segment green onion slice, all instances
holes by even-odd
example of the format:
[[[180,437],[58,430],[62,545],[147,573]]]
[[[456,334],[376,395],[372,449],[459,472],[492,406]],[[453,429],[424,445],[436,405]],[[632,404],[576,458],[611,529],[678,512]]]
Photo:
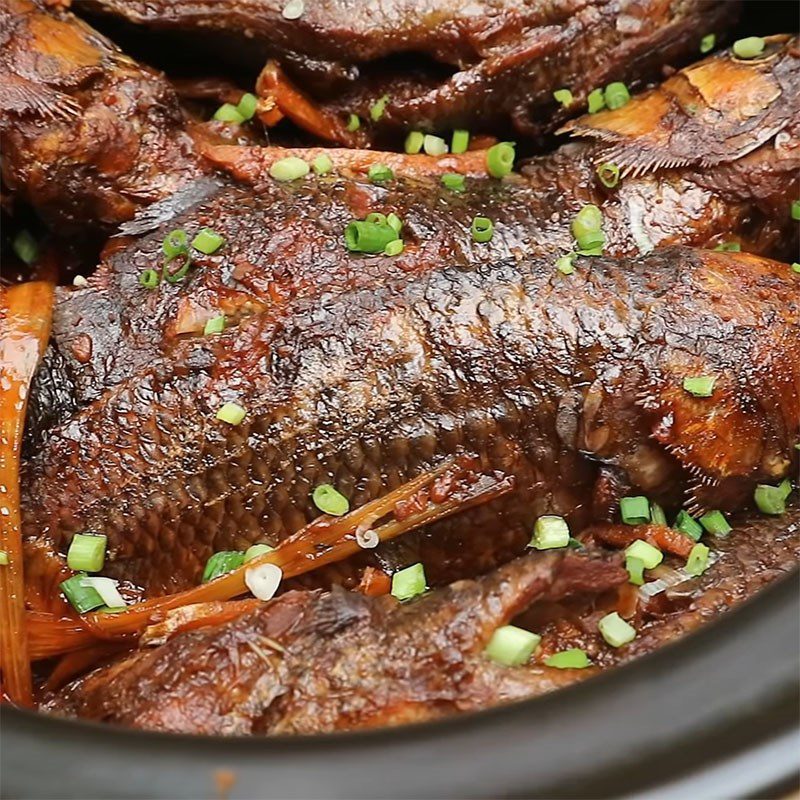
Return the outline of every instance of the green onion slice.
[[[741,59],[747,60],[755,58],[763,54],[765,47],[765,41],[762,37],[752,36],[735,41],[732,47],[734,55]]]
[[[787,499],[791,491],[791,485],[787,479],[777,486],[762,484],[757,485],[754,495],[756,505],[762,513],[773,515],[780,515],[784,513]]]
[[[596,172],[601,183],[608,188],[612,188],[616,187],[619,181],[620,169],[617,165],[612,162],[605,162],[597,167]]]
[[[636,630],[616,612],[612,612],[601,619],[598,624],[598,628],[605,641],[610,645],[617,648],[629,643],[636,637]]]
[[[684,390],[693,396],[703,398],[712,396],[714,388],[717,378],[713,376],[690,376],[684,378],[682,384]]]
[[[253,545],[252,545],[244,552],[243,563],[246,563],[267,553],[274,551],[275,548],[265,543],[258,543]]]
[[[800,263],[796,262],[792,262],[791,267],[792,271],[796,273],[800,273]]]
[[[713,33],[706,35],[702,37],[700,44],[700,51],[703,55],[713,50],[716,44],[716,35]]]
[[[791,205],[791,215],[792,219],[796,221],[800,220],[800,200],[794,200]]]
[[[488,149],[486,157],[487,170],[492,177],[501,178],[512,172],[515,156],[515,149],[513,143],[507,142],[501,142],[494,145]]]
[[[359,117],[355,113],[350,113],[346,125],[346,130],[350,132],[355,132],[360,128],[361,122]]]
[[[60,589],[73,608],[79,613],[85,613],[105,605],[104,601],[96,589],[90,586],[84,586],[83,581],[87,576],[83,573],[79,573],[60,583]]]
[[[7,551],[3,550],[0,550],[0,566],[7,566],[9,563],[9,557]]]
[[[93,572],[99,572],[104,565],[107,542],[107,536],[100,534],[78,534],[74,535],[69,547],[67,555],[67,566],[74,571]]]
[[[164,262],[162,270],[162,275],[165,280],[170,283],[176,283],[181,281],[187,274],[192,264],[192,260],[187,250],[167,257]],[[172,269],[173,262],[178,262],[179,265],[177,269]]]
[[[569,275],[574,273],[574,263],[577,253],[569,253],[558,258],[555,263],[556,269],[561,273],[565,275]]]
[[[423,148],[426,154],[433,156],[440,156],[445,155],[448,151],[448,146],[444,139],[440,137],[428,134],[425,134],[423,142]]]
[[[427,588],[423,564],[421,563],[416,563],[395,573],[392,575],[391,594],[400,601],[405,601],[424,593]]]
[[[368,174],[368,179],[374,183],[381,183],[392,180],[394,177],[393,171],[386,164],[374,164],[369,167]]]
[[[387,104],[389,100],[389,94],[385,94],[377,100],[370,106],[369,111],[370,117],[373,122],[378,122],[383,115]]]
[[[320,175],[324,175],[330,173],[333,168],[333,163],[330,157],[324,154],[316,157],[312,162],[311,167],[315,174]]]
[[[295,156],[291,156],[279,160],[273,163],[269,169],[269,173],[272,178],[280,182],[290,182],[306,176],[309,172],[310,168],[307,162],[300,158]]]
[[[384,254],[388,256],[396,256],[402,253],[404,249],[404,242],[400,239],[396,239],[388,243],[384,249]]]
[[[470,135],[467,130],[458,129],[453,131],[450,149],[452,153],[457,154],[463,153],[467,151],[469,145]]]
[[[681,531],[686,534],[695,541],[699,541],[703,533],[703,528],[700,523],[684,510],[681,510],[676,518],[674,526],[677,530]]]
[[[226,320],[224,315],[220,315],[210,319],[205,323],[204,330],[204,335],[209,335],[222,333],[225,328]]]
[[[17,233],[13,241],[13,249],[18,258],[24,263],[28,265],[32,264],[37,258],[39,249],[38,244],[32,235],[28,230],[23,229]]]
[[[219,121],[227,123],[235,123],[240,124],[246,120],[237,107],[229,103],[225,103],[217,109],[213,116],[213,119]]]
[[[213,554],[207,561],[201,580],[202,583],[206,583],[219,577],[235,570],[242,566],[244,562],[245,554],[240,551],[222,551]]]
[[[403,226],[403,223],[399,216],[392,212],[386,216],[386,222],[399,236]]]
[[[471,225],[471,233],[473,240],[479,243],[484,243],[488,242],[492,239],[494,230],[493,222],[488,217],[477,216],[473,218]]]
[[[166,257],[171,257],[188,251],[188,236],[185,230],[181,229],[174,229],[165,237],[162,243],[162,251]]]
[[[236,109],[244,121],[252,119],[256,113],[258,102],[258,98],[251,93],[245,93],[240,100],[236,108]]]
[[[246,410],[241,406],[233,402],[227,402],[216,412],[216,418],[231,425],[239,425],[244,419],[246,415]]]
[[[541,636],[513,625],[505,625],[495,630],[484,651],[489,658],[498,663],[508,666],[520,666],[528,662],[541,640]]]
[[[363,221],[353,220],[346,227],[344,232],[345,244],[349,251],[373,254],[384,252],[387,244],[399,238],[397,232],[386,222],[373,222],[368,219]]]
[[[648,499],[643,496],[621,498],[619,505],[622,520],[625,524],[634,525],[645,524],[651,522],[650,511],[650,505]]]
[[[138,278],[140,285],[148,289],[153,289],[157,288],[160,282],[160,277],[157,271],[152,269],[149,269],[141,272]]]
[[[705,545],[701,543],[697,543],[693,547],[688,557],[685,568],[686,573],[693,576],[700,576],[705,572],[709,565],[709,548]]]
[[[596,113],[600,111],[604,108],[606,103],[602,88],[598,88],[589,93],[587,100],[588,104],[588,110],[590,114]]]
[[[654,524],[663,525],[667,526],[667,521],[665,513],[662,507],[658,503],[652,502],[650,509],[650,521]]]
[[[225,241],[224,237],[212,229],[208,228],[203,228],[193,239],[191,245],[193,248],[207,255],[213,254],[223,245]]]
[[[635,557],[627,556],[625,562],[626,567],[629,577],[629,583],[635,585],[640,586],[644,584],[644,562],[640,559]]]
[[[605,240],[602,228],[603,219],[601,210],[594,204],[588,204],[583,206],[571,223],[571,231],[581,251],[591,251],[602,247]]]
[[[627,558],[633,558],[641,561],[645,569],[653,569],[663,561],[663,554],[660,550],[644,540],[639,539],[631,543],[625,550],[625,554]]]
[[[719,244],[715,247],[713,249],[718,252],[741,252],[741,244],[738,242],[732,241],[730,242],[724,242]]]
[[[699,521],[703,528],[709,533],[716,536],[727,536],[733,529],[720,510],[713,510],[701,516]]]
[[[462,192],[465,188],[465,178],[463,175],[455,173],[446,173],[441,176],[441,181],[446,189],[456,192]]]
[[[554,99],[564,107],[568,107],[575,101],[572,92],[567,88],[562,88],[553,92]]]
[[[424,134],[418,131],[410,131],[405,140],[404,149],[407,154],[418,154],[422,149],[424,141]]]
[[[570,533],[568,523],[563,517],[552,515],[545,515],[538,518],[535,523],[533,535],[528,546],[539,550],[553,549],[569,546]]]
[[[580,669],[589,667],[593,664],[583,649],[576,648],[572,648],[553,654],[544,660],[544,664],[547,666],[560,669]]]
[[[630,99],[630,94],[625,84],[621,82],[613,82],[606,87],[604,93],[605,103],[608,109],[615,110],[622,107],[627,104]]]
[[[333,516],[342,516],[348,512],[350,508],[349,499],[339,492],[330,484],[322,484],[315,488],[312,495],[312,499],[317,508],[324,513]]]

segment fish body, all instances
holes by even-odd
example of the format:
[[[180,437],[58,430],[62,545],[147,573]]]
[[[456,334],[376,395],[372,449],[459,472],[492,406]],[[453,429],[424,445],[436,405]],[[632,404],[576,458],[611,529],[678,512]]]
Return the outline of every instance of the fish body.
[[[516,488],[509,501],[486,505],[418,539],[403,559],[424,562],[434,583],[481,572],[521,551],[536,516],[549,513],[569,517],[576,526],[613,511],[618,495],[593,509],[593,490],[599,474],[618,476],[618,488],[693,509],[734,507],[750,496],[755,481],[779,481],[792,467],[800,422],[800,296],[797,277],[787,265],[749,255],[676,248],[663,248],[636,259],[579,258],[572,276],[557,272],[549,258],[455,267],[318,300],[301,299],[272,319],[267,311],[218,336],[187,339],[169,359],[139,373],[135,382],[119,385],[51,433],[25,467],[24,528],[28,539],[64,551],[75,531],[94,530],[109,535],[108,571],[157,593],[196,582],[210,553],[285,538],[318,513],[310,499],[315,486],[330,482],[357,507],[460,451],[477,456],[483,469],[513,476]],[[682,387],[685,377],[713,376],[713,396],[699,399]],[[243,423],[233,426],[216,419],[218,408],[233,401],[247,411]]]

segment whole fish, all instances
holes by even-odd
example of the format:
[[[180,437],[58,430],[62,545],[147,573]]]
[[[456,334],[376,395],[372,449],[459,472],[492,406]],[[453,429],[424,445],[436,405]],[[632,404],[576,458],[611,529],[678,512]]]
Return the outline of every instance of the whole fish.
[[[750,255],[670,247],[633,259],[580,258],[571,276],[554,270],[550,258],[455,267],[320,299],[299,299],[287,308],[264,312],[219,335],[187,339],[167,360],[139,373],[135,382],[119,385],[51,432],[24,468],[23,527],[31,550],[30,579],[48,579],[50,566],[38,568],[40,548],[64,552],[74,532],[90,530],[109,536],[107,572],[158,593],[196,583],[211,552],[284,539],[318,513],[310,497],[316,485],[331,483],[357,507],[460,451],[478,456],[482,468],[513,476],[517,489],[507,498],[434,527],[403,559],[423,562],[434,583],[486,570],[521,551],[529,537],[531,520],[545,513],[567,516],[577,529],[591,518],[606,518],[626,490],[693,510],[734,507],[750,496],[755,481],[779,481],[796,461],[800,408],[800,278],[789,266]],[[230,401],[247,412],[242,424],[230,425],[215,418],[219,408]],[[711,380],[711,397],[696,397],[683,380],[701,375]]]
[[[369,597],[335,588],[331,593],[293,591],[242,614],[229,622],[177,634],[159,648],[144,648],[71,684],[44,705],[49,711],[161,731],[212,734],[308,733],[420,721],[459,711],[477,709],[559,687],[570,675],[554,671],[503,667],[481,653],[495,630],[537,598],[557,599],[577,593],[596,593],[617,585],[628,576],[615,559],[540,554],[519,559],[478,580],[460,582],[402,606],[390,596]]]
[[[288,4],[281,0],[211,1],[89,0],[78,7],[118,16],[150,29],[180,33],[183,43],[193,38],[210,48],[224,40],[223,57],[278,58],[282,68],[330,119],[329,137],[349,145],[369,141],[387,132],[396,134],[415,128],[440,131],[456,128],[483,130],[515,129],[521,135],[537,135],[584,106],[588,93],[613,81],[642,81],[654,77],[663,65],[680,63],[699,51],[701,38],[710,31],[719,34],[735,21],[739,4],[714,0],[604,0],[584,3],[571,0],[478,3],[454,0],[432,4],[423,0],[392,0],[377,7],[341,2]],[[552,91],[569,86],[574,100],[569,112],[554,101]],[[357,131],[348,131],[344,123],[352,113],[363,120]],[[303,124],[309,118],[280,103],[280,110]]]

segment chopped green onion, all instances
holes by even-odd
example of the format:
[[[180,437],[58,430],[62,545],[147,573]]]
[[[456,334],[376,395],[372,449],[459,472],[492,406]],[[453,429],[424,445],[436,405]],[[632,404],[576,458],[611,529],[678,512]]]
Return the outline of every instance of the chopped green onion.
[[[777,486],[762,484],[758,484],[755,490],[754,499],[757,506],[762,513],[773,515],[780,515],[784,513],[785,509],[785,502],[791,491],[791,485],[787,479],[783,481]]]
[[[225,243],[225,238],[212,229],[208,228],[203,228],[193,239],[191,245],[193,248],[207,255],[213,254]]]
[[[0,550],[0,566],[7,566],[9,563],[9,557],[7,551],[3,550]]]
[[[693,546],[687,559],[685,570],[687,574],[694,576],[699,576],[703,574],[709,565],[709,549],[705,544],[698,543]]]
[[[613,82],[605,88],[604,97],[606,106],[611,110],[615,110],[622,107],[627,104],[630,99],[630,94],[625,84],[621,82]]]
[[[650,508],[650,521],[654,524],[663,525],[667,526],[667,521],[665,513],[662,507],[658,504],[653,502]]]
[[[636,630],[616,612],[612,612],[601,619],[598,624],[598,628],[604,640],[610,645],[617,648],[629,643],[636,637]]]
[[[186,250],[167,257],[164,262],[162,270],[162,277],[170,283],[176,283],[182,280],[188,272],[192,264],[192,258]],[[181,263],[177,270],[171,270],[170,265],[176,260]]]
[[[730,242],[725,242],[721,243],[714,247],[714,251],[721,252],[741,252],[741,243],[732,241]]]
[[[645,524],[651,521],[650,516],[650,507],[648,499],[645,496],[624,497],[619,502],[622,521],[626,524],[633,525]]]
[[[210,319],[205,323],[204,330],[204,335],[209,335],[221,333],[223,332],[225,328],[226,320],[224,315],[220,315]]]
[[[307,162],[300,158],[295,156],[291,156],[279,160],[273,163],[269,169],[269,173],[272,178],[280,182],[288,182],[296,180],[305,176],[309,173],[310,168]]]
[[[484,243],[488,242],[492,239],[494,230],[493,222],[488,217],[477,216],[473,218],[471,225],[471,233],[473,240],[479,243]]]
[[[90,586],[84,586],[82,582],[87,576],[83,573],[79,573],[60,583],[60,589],[75,610],[79,613],[84,613],[100,607],[105,604],[101,596],[96,589]]]
[[[370,106],[369,111],[370,117],[373,122],[377,122],[383,116],[387,104],[389,100],[389,94],[385,94],[381,97]]]
[[[465,178],[463,175],[455,173],[446,173],[441,176],[441,181],[444,186],[451,191],[460,192],[464,191],[465,187]]]
[[[281,568],[275,564],[267,562],[249,568],[245,570],[245,583],[248,588],[255,597],[263,601],[269,600],[274,596],[278,589],[283,578],[283,572]]]
[[[714,387],[717,379],[713,376],[691,376],[683,378],[683,389],[689,393],[696,397],[708,397],[712,396]]]
[[[259,543],[250,546],[244,553],[243,562],[244,564],[267,553],[274,551],[275,548],[265,543]]]
[[[467,151],[469,145],[470,135],[467,130],[458,129],[453,131],[450,149],[452,153],[457,154],[463,153]]]
[[[570,536],[568,544],[568,547],[575,550],[579,550],[584,549],[584,544],[578,539]]]
[[[402,220],[394,213],[392,212],[387,215],[386,222],[399,236],[403,226]]]
[[[185,230],[181,229],[176,229],[169,232],[162,242],[162,251],[166,257],[172,257],[187,252],[188,248],[188,236]]]
[[[234,425],[239,425],[244,419],[246,415],[246,410],[236,403],[228,402],[223,405],[216,413],[216,418],[229,424]]]
[[[256,113],[258,102],[258,98],[251,93],[244,93],[236,108],[241,117],[246,121],[252,119]]]
[[[378,212],[372,212],[366,216],[364,221],[369,224],[388,225],[388,219],[386,215],[382,213]]]
[[[716,42],[716,35],[712,33],[706,35],[702,37],[700,45],[700,51],[703,55],[707,53],[714,49]]]
[[[792,271],[796,273],[800,273],[800,263],[796,262],[792,262],[791,267]]]
[[[423,141],[423,148],[426,154],[433,156],[440,156],[445,154],[448,152],[448,148],[447,144],[443,138],[434,135],[426,134]]]
[[[369,167],[368,174],[368,179],[373,183],[381,183],[394,179],[394,173],[387,165],[381,164],[374,164]]]
[[[561,669],[579,669],[586,668],[592,665],[591,661],[583,650],[578,648],[572,648],[553,654],[544,660],[545,666]]]
[[[765,41],[762,37],[752,36],[735,41],[732,48],[734,55],[741,59],[752,59],[763,54],[765,47]]]
[[[302,15],[305,9],[305,4],[304,0],[289,0],[284,6],[281,13],[283,17],[288,20],[292,20],[299,19]]]
[[[334,488],[331,484],[322,484],[315,488],[312,495],[312,499],[317,508],[324,513],[333,516],[343,516],[348,512],[350,507],[348,499]]]
[[[732,528],[720,510],[713,510],[703,515],[699,518],[699,522],[708,533],[717,536],[726,536],[731,532]]]
[[[569,253],[558,258],[555,263],[556,269],[561,273],[565,275],[569,275],[574,273],[574,263],[577,253]]]
[[[354,220],[347,224],[344,232],[345,244],[349,251],[373,254],[384,252],[386,244],[399,238],[397,232],[386,222],[373,222],[368,219],[363,221]]]
[[[551,515],[545,515],[538,518],[535,522],[533,536],[527,546],[540,550],[560,548],[568,546],[570,537],[569,526],[563,517]]]
[[[13,249],[18,258],[23,262],[28,265],[32,264],[36,259],[38,255],[38,245],[31,233],[27,230],[23,229],[16,234],[13,243]]]
[[[572,92],[567,88],[562,88],[553,92],[554,99],[564,107],[568,107],[575,101]]]
[[[141,272],[138,278],[140,285],[148,289],[156,289],[160,282],[160,278],[158,272],[152,269],[149,269]]]
[[[794,200],[791,205],[791,215],[792,219],[796,221],[800,220],[800,200]]]
[[[507,142],[499,142],[488,149],[486,157],[487,170],[492,177],[501,178],[511,173],[513,169],[515,154],[514,144]]]
[[[397,239],[388,243],[384,249],[384,254],[388,256],[394,256],[398,255],[403,252],[404,248],[404,244],[401,239]]]
[[[329,156],[324,154],[316,157],[312,162],[311,167],[315,174],[320,175],[328,174],[333,169],[333,163]]]
[[[74,571],[93,572],[99,572],[104,565],[107,541],[106,535],[82,534],[78,533],[74,535],[69,547],[67,555],[67,566]]]
[[[674,527],[678,530],[686,534],[691,538],[696,541],[700,539],[703,533],[703,527],[689,513],[682,509],[678,514],[675,521]]]
[[[484,651],[489,658],[498,663],[508,666],[520,666],[528,662],[531,656],[541,641],[541,636],[513,625],[505,625],[495,630]]]
[[[355,113],[350,113],[346,125],[346,130],[350,132],[355,132],[360,128],[361,122],[359,117]]]
[[[596,113],[605,108],[606,103],[603,91],[600,87],[589,93],[587,100],[588,104],[588,110],[590,114]]]
[[[417,563],[393,573],[391,587],[391,594],[400,601],[404,601],[412,598],[425,592],[427,588],[423,564]]]
[[[590,248],[580,249],[576,251],[576,254],[582,256],[587,256],[591,257],[600,256],[603,254],[603,249],[602,245],[604,242],[604,238],[602,232],[599,236],[603,237],[603,242],[596,246]]]
[[[220,551],[212,555],[208,560],[206,564],[202,575],[201,582],[206,583],[221,576],[229,573],[237,569],[243,565],[245,556],[243,552],[239,551]]]
[[[422,149],[424,141],[424,134],[418,131],[410,131],[405,140],[404,149],[407,154],[418,154]]]
[[[227,123],[235,123],[239,124],[243,123],[245,119],[237,107],[229,103],[225,103],[219,107],[213,116],[213,119],[219,121]]]
[[[586,254],[603,246],[605,240],[602,228],[603,217],[600,210],[596,205],[588,204],[583,206],[571,223],[571,230],[581,251],[587,251]]]
[[[663,554],[660,550],[644,540],[638,539],[631,543],[625,550],[625,554],[627,558],[633,558],[639,560],[643,563],[645,569],[653,569],[663,561]]]
[[[612,162],[606,162],[597,167],[596,172],[601,183],[608,188],[612,188],[616,187],[619,181],[620,169],[617,165]]]
[[[628,556],[625,561],[626,569],[629,575],[629,583],[634,585],[641,586],[644,582],[644,562],[638,558]]]
[[[125,607],[126,603],[118,590],[118,582],[108,577],[93,576],[91,577],[83,577],[80,584],[84,587],[89,587],[95,589],[100,596],[105,606],[115,608]]]

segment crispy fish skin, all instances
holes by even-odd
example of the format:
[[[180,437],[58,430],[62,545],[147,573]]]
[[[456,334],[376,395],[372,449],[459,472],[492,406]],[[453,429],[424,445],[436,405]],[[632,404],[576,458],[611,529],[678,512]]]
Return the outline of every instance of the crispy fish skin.
[[[597,165],[610,160],[608,142],[589,136],[524,164],[520,172],[501,181],[468,177],[464,193],[445,190],[436,173],[466,167],[471,175],[485,174],[485,156],[465,160],[346,150],[295,150],[199,144],[202,154],[246,186],[196,181],[168,201],[156,204],[124,230],[137,236],[113,240],[86,288],[59,288],[52,349],[34,391],[29,432],[33,438],[157,360],[169,356],[182,337],[201,334],[207,320],[224,312],[230,324],[299,297],[325,296],[363,285],[378,285],[398,275],[421,275],[444,263],[467,264],[566,252],[574,246],[569,224],[586,202],[601,208],[608,256],[633,256],[671,243],[705,247],[733,241],[752,252],[792,261],[797,250],[798,228],[788,210],[800,190],[800,60],[794,54],[797,39],[773,36],[765,61],[741,62],[724,53],[677,74],[648,96],[673,98],[699,69],[728,62],[720,87],[705,85],[707,100],[692,95],[696,116],[671,105],[669,117],[680,134],[672,160],[683,159],[680,143],[689,135],[695,143],[692,163],[670,168],[656,165],[623,177],[615,188],[606,188],[596,176]],[[179,286],[146,293],[137,282],[144,268],[161,269],[163,236],[176,227],[192,233],[208,224],[224,236],[227,244],[211,257],[197,253],[192,271]],[[396,258],[363,258],[347,253],[341,232],[349,221],[374,211],[397,214],[403,221],[404,252]],[[310,160],[323,152],[331,157],[336,175],[282,185],[267,176],[276,159],[295,154]],[[496,225],[491,243],[474,243],[468,226],[475,215],[487,215]],[[651,118],[626,145],[641,140],[643,153],[651,150],[650,138],[662,139],[660,120]],[[398,178],[380,187],[366,180],[370,164],[390,163]],[[630,126],[633,102],[605,116],[604,125]],[[765,127],[752,127],[753,95],[738,87],[771,86],[760,94],[758,119]],[[583,117],[575,133],[591,125],[600,114]],[[144,225],[149,214],[157,224]]]
[[[90,0],[79,5],[90,10],[120,16],[136,24],[201,36],[216,32],[241,43],[236,52],[259,51],[262,57],[274,57],[304,89],[309,88],[337,114],[356,113],[369,122],[371,103],[386,93],[391,97],[382,117],[360,133],[419,128],[444,131],[451,128],[490,129],[512,125],[520,134],[539,134],[567,116],[552,99],[553,90],[569,86],[580,108],[590,90],[614,80],[641,80],[652,76],[665,64],[680,62],[697,52],[704,30],[724,31],[738,14],[738,4],[705,0],[604,0],[598,3],[573,0],[471,3],[464,0],[431,3],[426,0],[394,0],[374,8],[342,2],[308,3],[298,19],[287,20],[282,13],[285,3],[278,0],[248,0],[241,2]],[[430,69],[395,67],[385,60],[406,54],[420,62],[421,53],[431,58]]]
[[[114,225],[131,218],[138,209],[172,193],[181,183],[201,171],[174,92],[163,76],[126,58],[112,43],[67,11],[49,11],[38,0],[0,0],[0,142],[3,152],[2,169],[4,182],[34,206],[54,226],[69,230]]]
[[[547,512],[567,516],[578,526],[591,517],[591,493],[600,466],[623,477],[624,486],[668,504],[683,502],[691,509],[734,507],[751,494],[754,481],[778,480],[790,470],[800,423],[800,278],[785,265],[745,254],[666,248],[637,259],[579,259],[574,275],[562,276],[547,259],[439,270],[422,278],[344,294],[324,302],[299,300],[275,325],[267,312],[220,336],[186,341],[172,360],[113,390],[53,433],[26,466],[23,525],[30,542],[46,540],[63,553],[75,531],[98,530],[109,536],[108,570],[155,593],[195,582],[211,552],[283,539],[318,514],[309,497],[317,484],[332,483],[357,507],[457,452],[478,455],[482,468],[514,476],[517,488],[506,503],[490,504],[415,540],[407,561],[422,560],[435,583],[484,571],[522,551],[534,518]],[[681,387],[685,376],[715,376],[713,398],[695,398]],[[234,427],[214,419],[218,407],[233,400],[248,411],[243,423]]]
[[[540,554],[521,558],[476,581],[463,581],[401,606],[390,595],[376,598],[336,589],[329,593],[292,591],[227,623],[176,635],[157,649],[146,648],[74,682],[45,704],[48,711],[163,731],[229,735],[244,734],[312,733],[423,721],[457,711],[474,710],[559,687],[569,677],[554,671],[502,667],[481,654],[493,632],[537,598],[559,598],[578,592],[599,592],[623,582],[628,574],[614,558]]]

